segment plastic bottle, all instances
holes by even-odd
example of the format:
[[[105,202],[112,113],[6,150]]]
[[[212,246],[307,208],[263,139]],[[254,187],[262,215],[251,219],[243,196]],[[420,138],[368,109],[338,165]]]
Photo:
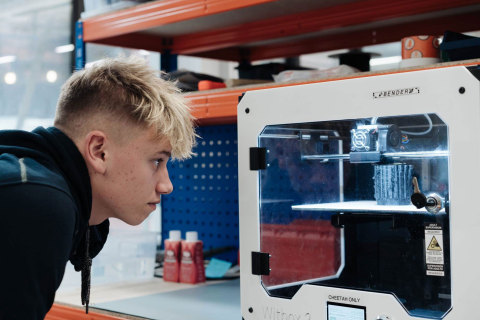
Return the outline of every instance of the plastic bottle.
[[[177,282],[179,281],[180,258],[181,248],[181,232],[178,230],[171,230],[169,233],[169,239],[164,240],[164,245],[165,251],[163,267],[163,277],[164,281]]]
[[[180,276],[180,282],[193,284],[198,283],[205,282],[205,271],[203,257],[203,242],[198,240],[198,235],[196,231],[191,231],[186,233],[186,240],[181,242],[181,247],[182,255],[181,253]]]

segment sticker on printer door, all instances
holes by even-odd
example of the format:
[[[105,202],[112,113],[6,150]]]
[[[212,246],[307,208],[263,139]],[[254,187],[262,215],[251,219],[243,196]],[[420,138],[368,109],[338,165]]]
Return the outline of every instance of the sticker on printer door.
[[[373,97],[374,99],[390,97],[396,97],[400,96],[416,94],[420,94],[420,88],[418,87],[411,87],[409,88],[404,88],[388,90],[373,92]]]
[[[426,270],[426,274],[432,276],[445,276],[444,263],[443,233],[442,226],[435,223],[425,224],[425,254]]]

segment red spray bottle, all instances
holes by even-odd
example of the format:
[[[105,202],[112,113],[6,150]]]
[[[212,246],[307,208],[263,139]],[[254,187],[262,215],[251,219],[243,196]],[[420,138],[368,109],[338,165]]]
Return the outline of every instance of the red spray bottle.
[[[205,282],[205,271],[203,257],[203,245],[202,241],[199,241],[197,232],[191,231],[186,233],[186,240],[181,242],[181,247],[182,255],[181,253],[180,276],[180,282],[193,284],[198,283]]]
[[[179,230],[171,230],[169,233],[169,239],[164,240],[164,246],[165,250],[163,268],[163,277],[164,281],[177,282],[179,281],[180,258],[181,246],[181,234]]]

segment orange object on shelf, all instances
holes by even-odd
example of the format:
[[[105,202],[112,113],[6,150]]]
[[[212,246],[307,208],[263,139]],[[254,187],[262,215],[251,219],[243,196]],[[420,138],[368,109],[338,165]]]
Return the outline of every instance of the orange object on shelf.
[[[419,35],[417,36],[413,36],[407,37],[402,39],[402,59],[419,58],[439,58],[439,41],[438,37],[429,35]]]
[[[199,91],[215,89],[224,88],[226,88],[226,84],[222,82],[218,82],[207,80],[202,80],[198,82],[198,89]]]
[[[94,312],[85,313],[85,309],[74,308],[56,304],[54,304],[51,309],[46,315],[45,320],[66,320],[64,319],[73,320],[126,320],[123,318],[121,318]]]

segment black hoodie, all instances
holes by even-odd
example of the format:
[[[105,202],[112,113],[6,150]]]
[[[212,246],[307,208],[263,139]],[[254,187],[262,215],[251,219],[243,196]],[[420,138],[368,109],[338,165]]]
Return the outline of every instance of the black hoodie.
[[[73,142],[57,128],[38,128],[31,132],[12,130],[0,131],[0,319],[43,319],[53,304],[55,293],[60,284],[64,274],[66,263],[70,260],[77,271],[82,270],[82,302],[88,304],[91,259],[101,250],[107,238],[109,226],[108,219],[99,225],[88,227],[92,203],[92,193],[88,171],[82,156]]]

